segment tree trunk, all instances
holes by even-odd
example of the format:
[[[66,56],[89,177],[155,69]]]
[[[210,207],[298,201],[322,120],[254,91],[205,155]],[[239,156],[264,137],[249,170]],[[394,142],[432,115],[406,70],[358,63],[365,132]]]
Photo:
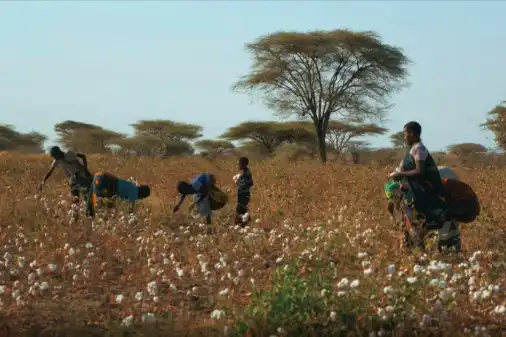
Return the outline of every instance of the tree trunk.
[[[326,144],[326,140],[325,133],[323,129],[320,125],[318,125],[316,130],[318,143],[318,147],[321,161],[325,164],[327,161]]]

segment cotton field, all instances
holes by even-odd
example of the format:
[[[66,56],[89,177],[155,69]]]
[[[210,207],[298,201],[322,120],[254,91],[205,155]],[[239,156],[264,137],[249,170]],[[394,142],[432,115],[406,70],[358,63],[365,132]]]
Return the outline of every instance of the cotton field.
[[[499,336],[506,330],[506,252],[505,202],[502,187],[506,182],[506,170],[499,168],[457,168],[458,175],[475,189],[482,204],[482,213],[477,222],[462,226],[463,253],[458,256],[439,256],[434,244],[429,244],[426,252],[407,252],[401,246],[402,233],[388,218],[382,187],[389,168],[331,164],[324,166],[317,162],[282,163],[271,161],[250,164],[255,181],[250,209],[252,221],[245,228],[233,224],[235,195],[233,177],[236,170],[234,161],[213,162],[200,159],[150,160],[91,157],[88,163],[93,170],[107,170],[124,177],[132,177],[152,187],[153,195],[140,203],[135,215],[130,215],[119,201],[113,208],[102,207],[93,221],[85,218],[83,209],[71,208],[62,176],[55,177],[42,194],[35,189],[50,159],[5,155],[0,158],[1,181],[0,198],[1,243],[0,260],[0,304],[2,321],[14,330],[51,328],[60,323],[93,329],[141,329],[147,326],[188,332],[198,328],[217,335],[283,336],[317,331],[321,335],[359,336],[364,331],[370,336],[407,335],[415,331],[420,335],[442,331],[452,335]],[[177,180],[188,180],[201,171],[216,173],[219,186],[230,191],[230,204],[212,215],[217,234],[208,235],[203,220],[193,218],[184,205],[180,214],[172,215]]]

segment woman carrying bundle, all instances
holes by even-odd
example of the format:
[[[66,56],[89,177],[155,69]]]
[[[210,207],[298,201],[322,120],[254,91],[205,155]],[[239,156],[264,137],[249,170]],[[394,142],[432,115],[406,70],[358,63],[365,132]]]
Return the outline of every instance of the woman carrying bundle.
[[[123,200],[129,201],[131,206],[130,212],[134,211],[135,202],[140,199],[143,199],[149,197],[151,193],[150,189],[148,185],[138,185],[126,180],[117,177],[111,174],[102,172],[98,172],[93,175],[93,179],[88,198],[86,213],[88,216],[95,217],[95,209],[97,202],[97,197],[107,198],[111,198],[116,196]]]
[[[385,191],[389,199],[401,191],[402,198],[402,207],[406,216],[404,220],[408,222],[412,231],[416,232],[417,242],[413,242],[423,248],[423,239],[429,230],[439,230],[438,250],[452,249],[456,252],[460,252],[461,248],[460,232],[457,223],[470,223],[479,215],[480,207],[478,199],[471,187],[459,181],[455,173],[447,168],[438,168],[430,154],[421,141],[421,126],[416,121],[405,124],[404,131],[404,136],[406,143],[410,148],[397,170],[388,176],[396,181],[401,180],[401,183],[390,183],[385,186]],[[389,212],[393,211],[393,205],[389,202]],[[442,179],[441,175],[451,177]]]
[[[211,225],[211,220],[212,211],[220,209],[228,202],[228,196],[216,186],[216,180],[214,175],[209,173],[201,173],[190,183],[180,181],[177,186],[177,189],[180,194],[180,198],[179,201],[173,210],[174,213],[178,212],[187,195],[193,195],[194,202],[192,206],[195,206],[200,216],[205,217],[207,225]],[[209,227],[209,232],[213,232],[212,231]]]

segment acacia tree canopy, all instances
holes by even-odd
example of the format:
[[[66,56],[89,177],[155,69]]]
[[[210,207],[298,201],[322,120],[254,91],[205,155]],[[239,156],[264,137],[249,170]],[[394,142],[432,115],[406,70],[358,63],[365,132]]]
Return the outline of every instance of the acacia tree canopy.
[[[462,143],[460,144],[455,144],[448,146],[448,151],[459,156],[466,156],[477,153],[481,153],[486,152],[488,151],[486,147],[480,144],[472,143]]]
[[[488,112],[488,116],[486,122],[481,125],[484,129],[491,131],[494,135],[497,146],[503,150],[506,150],[506,102],[501,103],[503,104],[498,105]]]
[[[368,146],[366,142],[357,141],[356,138],[371,135],[381,135],[387,132],[388,130],[375,124],[364,124],[350,123],[339,121],[330,121],[328,126],[327,139],[328,144],[338,153],[342,153],[349,150],[356,150]]]
[[[271,153],[279,146],[285,143],[303,142],[308,141],[314,138],[314,132],[309,128],[307,123],[295,122],[281,123],[283,122],[259,121],[247,121],[239,124],[230,128],[223,134],[219,137],[232,141],[254,141],[261,145],[270,153]]]
[[[136,134],[149,135],[157,137],[163,140],[169,139],[174,140],[182,140],[184,141],[193,140],[201,137],[202,127],[197,125],[178,122],[167,120],[142,120],[132,124]]]
[[[162,151],[162,156],[174,155],[174,152],[186,153],[191,150],[193,153],[193,149],[188,142],[201,137],[202,135],[202,127],[197,125],[178,122],[167,120],[142,120],[131,125],[134,129],[136,135],[148,136],[155,137],[160,140],[160,144]]]
[[[47,139],[47,137],[37,132],[23,133],[16,131],[14,127],[10,125],[0,124],[0,150],[7,151],[22,151],[26,152],[39,153],[44,152],[43,147],[44,143]]]
[[[69,120],[55,125],[54,129],[58,136],[58,143],[59,143],[69,150],[78,151],[89,153],[103,153],[111,151],[108,147],[111,140],[126,137],[122,134],[111,130],[105,129],[97,125]]]
[[[225,140],[220,140],[204,139],[196,142],[195,142],[194,146],[199,149],[205,152],[212,153],[218,153],[222,152],[226,150],[234,149],[235,147],[233,143],[229,141]]]
[[[404,139],[404,135],[403,131],[400,131],[395,133],[390,136],[390,140],[394,148],[400,148],[405,146]]]
[[[315,31],[306,33],[294,32],[277,32],[259,38],[255,41],[246,45],[247,50],[252,54],[254,59],[250,72],[235,84],[234,89],[262,93],[266,104],[282,116],[296,115],[300,118],[312,120],[316,133],[321,160],[326,163],[326,150],[325,139],[329,121],[334,114],[360,122],[383,117],[390,105],[389,100],[391,94],[401,89],[405,83],[409,61],[400,48],[383,43],[379,35],[371,31],[355,32],[347,30],[333,30],[331,31]]]

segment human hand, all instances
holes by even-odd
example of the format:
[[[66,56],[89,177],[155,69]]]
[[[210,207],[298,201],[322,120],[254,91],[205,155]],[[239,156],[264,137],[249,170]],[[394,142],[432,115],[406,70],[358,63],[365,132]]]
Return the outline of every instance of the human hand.
[[[240,177],[240,173],[238,174],[237,174],[233,176],[233,180],[236,184],[237,182],[238,181]]]

